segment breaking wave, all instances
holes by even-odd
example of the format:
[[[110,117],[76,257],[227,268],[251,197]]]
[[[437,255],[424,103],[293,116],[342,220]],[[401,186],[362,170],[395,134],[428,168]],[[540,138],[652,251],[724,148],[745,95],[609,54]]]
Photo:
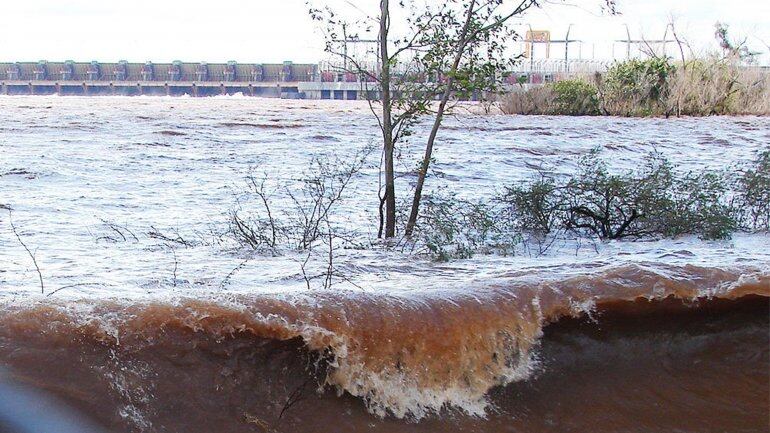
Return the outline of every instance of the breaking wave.
[[[389,294],[314,292],[290,295],[216,296],[209,299],[179,299],[146,303],[34,301],[4,306],[0,317],[3,359],[25,347],[29,340],[44,339],[46,348],[80,344],[92,350],[126,354],[141,353],[149,347],[170,359],[184,354],[173,352],[192,335],[205,336],[207,341],[223,342],[243,335],[264,344],[300,340],[308,353],[314,354],[315,373],[321,387],[329,387],[362,399],[373,415],[420,419],[449,408],[483,418],[489,411],[489,390],[529,378],[538,365],[537,348],[545,326],[566,317],[579,317],[621,302],[679,300],[694,307],[708,299],[732,300],[751,296],[770,297],[770,274],[760,269],[729,270],[694,266],[663,266],[625,265],[588,276],[580,276],[558,281],[525,281],[520,278],[499,281],[484,287],[469,287],[465,293],[399,296]],[[112,366],[94,361],[97,367],[114,382],[124,366]],[[140,418],[146,416],[138,406],[122,410]],[[151,388],[153,379],[144,378],[148,383],[134,389]],[[152,370],[153,361],[143,360],[144,368]]]

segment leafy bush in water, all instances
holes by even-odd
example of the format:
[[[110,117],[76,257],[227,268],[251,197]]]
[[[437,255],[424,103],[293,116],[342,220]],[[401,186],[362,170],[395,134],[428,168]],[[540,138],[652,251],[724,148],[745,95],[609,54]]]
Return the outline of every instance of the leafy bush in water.
[[[463,201],[451,196],[439,196],[426,197],[423,205],[420,228],[417,234],[431,256],[438,261],[447,261],[454,258],[471,258],[475,253],[485,242],[494,223],[493,218],[484,204]]]
[[[652,58],[644,60],[635,59],[615,64],[602,77],[600,89],[603,108],[608,114],[629,116],[636,115],[649,115],[661,112],[669,92],[668,80],[670,75],[677,69],[666,58]]]
[[[669,161],[657,153],[650,153],[638,169],[619,173],[612,173],[596,149],[578,161],[578,169],[575,174],[561,178],[543,172],[531,182],[509,185],[493,200],[488,202],[471,202],[440,194],[429,197],[423,210],[415,242],[425,247],[429,255],[440,261],[471,257],[477,253],[497,252],[510,254],[530,240],[541,242],[547,247],[565,231],[582,238],[587,235],[605,239],[669,238],[684,235],[696,235],[705,240],[728,239],[734,231],[741,229],[763,231],[770,231],[770,151],[763,152],[754,163],[734,178],[720,171],[679,173]]]
[[[729,189],[724,174],[713,173],[689,173],[681,178],[677,179],[670,193],[671,198],[662,220],[661,233],[666,236],[673,237],[684,234],[697,234],[703,239],[727,239],[738,228],[737,211],[727,200]]]
[[[561,198],[564,210],[563,220],[565,228],[569,230],[587,230],[602,239],[619,239],[623,238],[651,236],[661,231],[662,218],[668,205],[667,191],[670,191],[673,178],[670,164],[664,159],[656,155],[650,155],[643,170],[635,173],[619,174],[610,174],[605,161],[594,151],[579,161],[579,171],[561,188]]]
[[[488,253],[495,252],[506,254],[513,251],[514,246],[522,240],[519,233],[506,215],[490,204],[479,201],[462,200],[450,195],[438,194],[426,198],[421,211],[420,222],[414,241],[424,246],[431,257],[438,261],[448,261],[452,259],[470,258],[478,252]]]
[[[562,115],[596,115],[600,114],[600,108],[597,88],[592,84],[579,79],[557,81],[550,85],[554,96],[555,105],[551,114]]]
[[[504,204],[505,209],[509,212],[510,218],[521,231],[541,236],[549,235],[558,225],[562,206],[555,182],[551,177],[541,174],[540,178],[528,184],[506,186],[502,195],[498,200]]]
[[[759,155],[753,166],[744,172],[738,183],[738,198],[743,209],[744,213],[744,227],[751,230],[766,231],[770,231],[770,150],[766,150]]]
[[[671,163],[657,154],[650,154],[640,170],[619,174],[610,173],[605,161],[595,151],[580,159],[578,173],[558,183],[543,177],[525,186],[509,186],[500,199],[509,207],[521,230],[542,235],[558,229],[580,234],[588,233],[604,239],[672,237],[687,234],[696,234],[705,239],[726,239],[737,226],[737,214],[735,208],[726,202],[728,188],[724,176],[717,174],[675,176]]]

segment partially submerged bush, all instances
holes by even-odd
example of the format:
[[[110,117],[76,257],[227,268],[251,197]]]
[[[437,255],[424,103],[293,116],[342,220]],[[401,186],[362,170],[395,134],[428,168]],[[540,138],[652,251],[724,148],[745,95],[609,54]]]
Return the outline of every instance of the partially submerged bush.
[[[694,234],[706,239],[726,239],[737,227],[738,212],[728,201],[728,187],[724,176],[718,173],[676,175],[671,164],[659,154],[650,154],[641,170],[615,174],[609,172],[606,163],[595,150],[580,160],[578,173],[558,182],[543,177],[523,186],[509,186],[500,199],[510,207],[522,230],[542,236],[556,230],[565,230],[581,236],[588,234],[604,239],[647,238],[674,237],[686,234]]]
[[[421,245],[430,256],[439,261],[471,257],[477,253],[499,252],[512,255],[519,248],[529,251],[528,242],[535,242],[542,254],[557,239],[567,235],[579,238],[590,237],[606,240],[674,238],[685,235],[695,235],[705,240],[727,239],[739,229],[762,231],[770,231],[770,151],[763,152],[754,163],[737,177],[721,171],[680,173],[666,158],[656,153],[650,153],[638,169],[624,172],[612,172],[597,149],[579,159],[577,173],[560,178],[542,171],[533,181],[506,186],[498,196],[487,202],[472,202],[441,194],[429,197],[422,212],[415,242]]]
[[[656,155],[650,155],[644,170],[623,174],[609,174],[606,162],[599,157],[598,152],[594,151],[580,160],[578,173],[567,181],[560,191],[562,206],[564,210],[563,221],[565,229],[574,231],[587,230],[602,239],[616,239],[650,236],[660,232],[667,204],[666,192],[670,190],[672,179],[671,167],[666,160]]]
[[[480,235],[466,230],[464,223],[466,218],[460,213],[456,201],[435,200],[431,197],[426,200],[423,205],[421,229],[418,233],[430,255],[439,261],[447,261],[453,258],[470,258],[476,250],[477,240]]]
[[[334,215],[338,208],[349,185],[365,165],[366,159],[371,149],[367,148],[353,158],[344,161],[338,158],[331,160],[327,158],[313,158],[304,177],[294,180],[287,184],[269,187],[267,172],[260,175],[250,174],[247,178],[248,189],[239,202],[239,206],[230,212],[230,226],[227,234],[240,245],[256,250],[267,250],[275,253],[279,247],[303,251],[310,250],[317,241],[322,240],[329,243],[329,239],[340,237],[342,229],[335,226]]]
[[[507,255],[520,240],[520,236],[506,217],[490,204],[459,199],[451,195],[437,194],[426,198],[414,240],[424,246],[430,256],[438,261],[470,258],[478,252],[496,252]]]
[[[558,225],[562,207],[554,180],[548,175],[541,173],[539,179],[523,185],[512,185],[504,187],[504,191],[499,200],[510,214],[510,218],[521,231],[542,237],[551,233]]]
[[[737,211],[729,201],[728,196],[729,190],[726,178],[723,174],[716,172],[708,173],[689,173],[676,180],[671,191],[668,205],[665,211],[660,232],[666,237],[674,237],[685,234],[697,234],[703,239],[711,240],[726,239],[738,228]]]
[[[743,212],[743,227],[749,230],[764,231],[770,231],[770,150],[766,150],[760,154],[754,163],[741,176],[738,183],[738,200]]]

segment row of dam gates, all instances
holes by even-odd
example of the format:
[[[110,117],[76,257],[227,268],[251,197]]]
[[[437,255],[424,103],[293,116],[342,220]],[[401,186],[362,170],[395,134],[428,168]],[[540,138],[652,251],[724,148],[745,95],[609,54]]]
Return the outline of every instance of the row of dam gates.
[[[75,95],[86,96],[109,95],[137,96],[141,95],[164,96],[192,96],[241,95],[296,99],[363,99],[377,88],[371,81],[349,73],[338,73],[327,65],[286,63],[277,64],[243,64],[232,61],[225,63],[195,63],[176,61],[169,63],[130,63],[126,61],[111,63],[66,61],[62,62],[39,61],[35,62],[0,62],[0,95]],[[515,74],[509,77],[510,84],[536,85],[554,80],[554,75],[546,72],[530,72],[523,74]]]
[[[208,96],[241,94],[255,96],[298,98],[305,96],[300,89],[300,83],[316,82],[318,74],[318,65],[286,63],[279,64],[240,64],[236,62],[218,63],[191,63],[176,61],[169,63],[130,63],[126,61],[111,63],[66,61],[62,62],[39,61],[0,63],[0,95],[127,95]]]

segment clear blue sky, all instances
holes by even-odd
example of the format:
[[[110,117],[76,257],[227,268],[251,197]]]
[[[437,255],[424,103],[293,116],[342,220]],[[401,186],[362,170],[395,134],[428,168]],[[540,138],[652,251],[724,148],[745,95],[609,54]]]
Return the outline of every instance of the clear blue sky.
[[[220,2],[189,0],[133,0],[129,2],[82,0],[26,0],[18,2],[3,2],[0,29],[0,60],[92,60],[112,61],[122,59],[135,61],[150,60],[222,61],[232,59],[244,62],[276,62],[280,61],[315,62],[322,57],[320,38],[314,23],[308,20],[305,0],[231,0]],[[669,18],[673,15],[681,32],[696,49],[705,49],[713,40],[713,26],[716,21],[726,22],[737,37],[747,38],[752,48],[767,52],[770,41],[770,0],[737,0],[729,2],[713,0],[617,0],[623,15],[610,18],[597,16],[599,0],[549,0],[542,9],[529,14],[523,22],[535,28],[552,30],[554,37],[561,37],[569,24],[573,24],[572,36],[601,47],[609,40],[625,37],[625,23],[634,37],[661,38]],[[376,8],[378,0],[356,0],[360,8]],[[345,0],[329,0],[335,5]],[[584,48],[586,57],[591,49]],[[762,61],[768,64],[768,55]],[[317,5],[324,0],[314,0]]]

